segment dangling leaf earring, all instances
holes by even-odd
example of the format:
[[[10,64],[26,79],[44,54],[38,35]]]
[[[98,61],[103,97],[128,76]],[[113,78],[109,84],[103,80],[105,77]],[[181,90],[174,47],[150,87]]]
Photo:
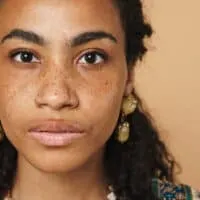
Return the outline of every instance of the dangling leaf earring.
[[[123,102],[122,103],[122,113],[120,123],[118,127],[117,134],[117,140],[122,144],[128,141],[130,134],[130,125],[126,120],[127,115],[128,115],[134,112],[137,106],[137,101],[134,97],[133,95],[129,95],[128,97],[124,98]]]

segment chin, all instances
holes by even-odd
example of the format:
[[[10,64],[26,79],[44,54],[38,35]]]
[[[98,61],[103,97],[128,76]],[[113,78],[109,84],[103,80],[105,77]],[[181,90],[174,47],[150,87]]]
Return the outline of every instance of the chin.
[[[100,144],[95,146],[89,145],[89,142],[80,143],[76,143],[60,147],[50,147],[39,144],[34,141],[27,140],[27,142],[19,145],[18,142],[18,148],[19,156],[18,165],[22,168],[28,168],[28,170],[33,171],[38,170],[42,172],[49,173],[65,173],[78,171],[84,168],[87,168],[95,163],[99,163],[102,158],[104,153],[103,149]]]
[[[48,173],[66,173],[78,170],[82,168],[89,162],[91,155],[87,155],[86,152],[75,152],[77,151],[71,152],[60,150],[46,150],[48,151],[32,152],[26,152],[26,154],[20,157],[22,165],[27,164],[28,164],[29,168],[36,169],[43,172]]]

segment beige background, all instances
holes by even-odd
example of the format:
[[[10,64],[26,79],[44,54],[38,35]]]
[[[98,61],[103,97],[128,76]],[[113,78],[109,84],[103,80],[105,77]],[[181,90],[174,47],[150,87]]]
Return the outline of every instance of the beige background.
[[[183,182],[200,189],[200,115],[200,28],[200,0],[144,0],[145,6],[145,12],[153,27],[155,32],[150,45],[150,51],[147,55],[143,63],[136,69],[135,84],[138,93],[145,103],[148,110],[152,115],[159,129],[162,136],[167,142],[170,149],[173,153],[177,161],[181,164],[183,171],[177,178]]]

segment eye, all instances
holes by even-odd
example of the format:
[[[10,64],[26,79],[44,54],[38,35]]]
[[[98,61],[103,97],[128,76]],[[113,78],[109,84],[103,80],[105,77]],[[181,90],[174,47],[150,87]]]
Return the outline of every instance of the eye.
[[[85,53],[83,56],[82,55],[78,62],[80,64],[94,65],[102,63],[106,61],[107,60],[107,56],[105,54],[95,51],[91,52]]]
[[[22,63],[39,63],[40,61],[32,52],[26,51],[19,51],[17,52],[16,52],[12,54],[11,53],[11,57],[14,61]]]

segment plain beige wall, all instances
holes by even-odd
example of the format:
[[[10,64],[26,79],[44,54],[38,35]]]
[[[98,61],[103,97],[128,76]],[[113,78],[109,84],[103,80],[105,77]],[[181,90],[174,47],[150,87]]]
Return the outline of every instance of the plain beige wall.
[[[181,164],[183,171],[178,177],[181,181],[200,189],[200,147],[199,149],[200,140],[200,54],[200,0],[144,0],[145,8],[145,12],[153,27],[155,32],[150,45],[150,51],[141,65],[136,69],[135,80],[135,86],[138,93],[145,103],[147,109],[152,115],[160,130],[161,135],[166,141],[177,161]]]

